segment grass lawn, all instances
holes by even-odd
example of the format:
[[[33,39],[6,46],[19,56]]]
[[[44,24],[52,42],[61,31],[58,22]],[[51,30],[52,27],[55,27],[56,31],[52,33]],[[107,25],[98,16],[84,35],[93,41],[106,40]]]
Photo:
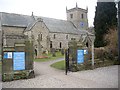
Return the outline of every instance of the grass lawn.
[[[59,58],[64,58],[64,55],[61,55],[61,52],[56,52],[56,57],[53,57],[52,54],[49,53],[48,55],[44,54],[43,55],[43,56],[47,56],[49,58],[36,59],[33,60],[36,62],[42,62],[46,61],[55,60]]]
[[[57,62],[51,65],[51,67],[53,67],[61,70],[65,70],[65,60],[64,60]]]
[[[95,59],[95,68],[103,67],[113,65],[115,65],[114,61],[109,60],[105,60],[104,62],[98,59]],[[78,71],[87,70],[88,70],[92,69],[91,62],[91,60],[89,60],[86,64],[82,64],[78,65]],[[64,60],[51,64],[51,67],[53,67],[57,69],[64,70],[65,70],[65,60]]]

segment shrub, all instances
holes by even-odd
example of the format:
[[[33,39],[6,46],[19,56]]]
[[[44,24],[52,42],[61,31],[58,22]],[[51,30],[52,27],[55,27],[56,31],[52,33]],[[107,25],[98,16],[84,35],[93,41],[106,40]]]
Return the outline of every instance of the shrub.
[[[70,69],[70,71],[75,72],[79,71],[78,70],[78,68],[77,64],[73,64],[69,67]]]
[[[95,52],[94,50],[95,54],[95,59],[100,59],[104,61],[104,60],[106,57],[106,53],[107,53],[105,49],[103,48],[105,47],[100,47],[102,48],[95,48]]]
[[[106,36],[104,37],[106,42],[107,42],[107,46],[105,48],[107,52],[107,56],[106,54],[107,58],[108,59],[112,60],[116,59],[116,58],[118,55],[118,34],[116,29],[114,28],[112,29],[110,29],[108,33],[109,34],[104,35]]]

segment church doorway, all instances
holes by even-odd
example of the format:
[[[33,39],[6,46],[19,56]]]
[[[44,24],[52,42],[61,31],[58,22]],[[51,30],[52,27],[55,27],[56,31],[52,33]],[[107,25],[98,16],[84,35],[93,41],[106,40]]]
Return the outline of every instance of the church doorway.
[[[62,48],[62,43],[60,41],[60,48]]]
[[[37,50],[35,48],[35,54],[37,57]]]
[[[88,41],[86,44],[87,48],[88,46]]]
[[[50,48],[52,48],[52,41],[50,41]]]

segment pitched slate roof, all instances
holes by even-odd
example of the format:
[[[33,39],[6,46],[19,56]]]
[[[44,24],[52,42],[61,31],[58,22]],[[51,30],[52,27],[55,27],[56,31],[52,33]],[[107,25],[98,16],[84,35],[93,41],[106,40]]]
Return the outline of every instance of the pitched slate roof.
[[[60,33],[79,34],[85,34],[89,33],[85,30],[79,30],[75,27],[73,23],[69,21],[56,19],[51,18],[43,17],[34,16],[34,19],[33,16],[23,15],[19,14],[15,14],[11,13],[0,12],[1,18],[1,25],[9,26],[24,27],[25,27],[27,32],[27,30],[31,30],[31,28],[36,24],[38,19],[44,20],[43,21],[44,23],[47,27],[49,31],[49,32]]]
[[[82,30],[79,31],[74,25],[73,23],[69,21],[56,19],[44,17],[35,17],[36,20],[39,18],[43,19],[43,21],[49,30],[50,32],[59,33],[63,33],[76,34],[84,34],[82,33],[86,34],[86,31]]]
[[[1,24],[7,26],[12,26],[23,27],[27,27],[30,23],[34,21],[34,20],[31,16],[25,15],[16,14],[10,13],[0,12],[1,16]]]

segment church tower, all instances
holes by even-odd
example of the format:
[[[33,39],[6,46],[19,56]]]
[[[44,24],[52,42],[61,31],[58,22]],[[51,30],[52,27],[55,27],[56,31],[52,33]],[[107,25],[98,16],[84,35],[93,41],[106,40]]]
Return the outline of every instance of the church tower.
[[[76,7],[68,10],[66,6],[67,21],[71,21],[78,29],[82,30],[86,30],[88,27],[88,19],[87,15],[88,11],[88,8],[84,9],[78,7],[77,3],[76,2]]]

